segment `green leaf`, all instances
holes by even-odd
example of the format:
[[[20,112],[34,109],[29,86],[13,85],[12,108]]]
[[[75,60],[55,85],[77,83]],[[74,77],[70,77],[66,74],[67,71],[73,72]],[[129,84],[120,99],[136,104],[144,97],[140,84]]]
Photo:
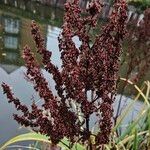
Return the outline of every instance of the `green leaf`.
[[[47,139],[49,138],[45,136],[37,133],[31,132],[30,133],[22,134],[15,137],[14,137],[8,141],[0,147],[0,150],[3,150],[7,148],[8,146],[17,142],[28,141],[38,141],[47,143],[51,144],[51,142]],[[69,145],[69,142],[67,138],[65,138],[57,145],[67,150],[69,150],[67,146],[65,145]],[[76,143],[72,149],[73,150],[85,150],[83,146],[77,143],[77,145]]]
[[[31,140],[36,141],[40,141],[48,143],[51,143],[46,136],[39,134],[32,132],[34,133],[28,133],[19,135],[15,137],[14,137],[8,141],[3,145],[0,147],[0,150],[2,150],[6,148],[8,146],[17,142],[26,141],[33,141]]]
[[[131,85],[135,86],[134,87],[140,94],[143,98],[145,102],[149,107],[150,105],[150,104],[147,97],[145,96],[148,96],[144,94],[140,88],[131,81],[124,78],[119,78],[123,81],[125,81]],[[149,85],[148,88],[149,90]]]
[[[144,117],[148,110],[148,108],[147,110],[144,106],[143,108],[139,113],[139,114],[135,120],[130,124],[124,132],[118,139],[116,142],[118,143],[119,142],[125,138],[127,136],[129,135],[127,134],[130,134],[132,130],[137,126],[135,125],[139,125],[138,124],[140,120],[140,119]],[[144,110],[143,111],[143,109],[144,109]],[[145,111],[145,109],[146,109],[146,110]]]
[[[135,127],[135,133],[133,146],[133,150],[137,150],[138,148],[138,142],[137,129]]]
[[[126,144],[128,142],[133,140],[135,136],[136,135],[132,135],[128,136],[121,141],[117,144],[119,147],[119,144],[121,148],[122,146],[122,145]],[[138,131],[137,136],[141,136],[145,135],[149,136],[149,135],[148,131],[141,131],[143,132],[139,132]]]

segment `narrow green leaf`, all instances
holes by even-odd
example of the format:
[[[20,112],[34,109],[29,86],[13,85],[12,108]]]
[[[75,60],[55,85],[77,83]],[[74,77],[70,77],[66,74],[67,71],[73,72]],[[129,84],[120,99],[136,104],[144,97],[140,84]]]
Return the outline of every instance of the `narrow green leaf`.
[[[130,134],[131,132],[136,125],[138,125],[139,122],[141,118],[143,118],[146,113],[148,109],[147,110],[144,106],[143,108],[139,113],[139,114],[135,120],[130,124],[121,136],[117,139],[117,143],[122,140],[127,136],[128,136],[129,132]],[[146,110],[145,111],[145,109],[146,109]]]
[[[17,142],[26,141],[33,141],[31,140],[36,141],[40,141],[48,143],[51,143],[46,136],[44,136],[40,134],[34,133],[35,132],[31,133],[28,133],[24,134],[14,137],[8,141],[2,146],[1,145],[0,150],[2,150],[6,148],[8,146]]]
[[[28,141],[38,141],[47,143],[51,144],[51,142],[47,139],[49,138],[45,136],[37,133],[31,132],[29,133],[28,133],[16,136],[17,137],[14,137],[8,141],[0,147],[0,150],[3,150],[8,147],[8,146],[17,142]],[[67,150],[69,150],[67,146],[64,145],[67,144],[65,145],[69,145],[69,142],[67,138],[65,138],[57,145]],[[75,149],[80,150],[85,150],[85,148],[81,145],[78,143],[71,149],[73,150],[77,150]],[[62,143],[66,143],[64,144]]]
[[[120,145],[120,147],[128,142],[133,140],[135,135],[131,135],[129,136],[128,136],[118,143],[117,145]],[[141,131],[143,132],[139,132],[138,131],[137,136],[141,136],[145,135],[149,136],[149,135],[148,131]]]
[[[133,149],[133,150],[137,150],[138,148],[138,140],[137,131],[136,127],[134,132],[135,132],[134,138]]]

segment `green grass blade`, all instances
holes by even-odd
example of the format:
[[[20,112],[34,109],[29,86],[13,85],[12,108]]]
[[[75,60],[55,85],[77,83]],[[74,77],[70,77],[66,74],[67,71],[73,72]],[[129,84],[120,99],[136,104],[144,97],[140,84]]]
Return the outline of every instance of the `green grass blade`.
[[[117,145],[121,145],[119,146],[126,144],[128,142],[133,140],[135,136],[136,135],[131,135],[129,136],[128,136],[118,143]],[[137,136],[147,135],[148,137],[149,135],[148,131],[141,131],[143,132],[139,132],[138,131]]]
[[[122,135],[117,139],[117,143],[122,140],[127,136],[128,136],[129,132],[130,134],[131,132],[135,126],[139,123],[140,119],[142,119],[146,113],[147,113],[148,109],[144,110],[142,110],[146,108],[142,107],[144,108],[139,112],[139,114],[135,120],[130,124],[132,125],[129,125]]]
[[[145,81],[146,86],[147,85],[146,98],[148,99],[149,98],[150,90],[150,82],[149,81]]]
[[[137,90],[140,91],[134,99],[128,106],[128,108],[127,106],[119,117],[118,117],[116,125],[113,127],[112,132],[115,132],[117,129],[121,124],[124,119],[130,111],[131,109],[132,111],[132,108],[137,100],[138,100],[141,94],[141,92],[144,96],[143,91],[144,90],[146,85],[148,86],[147,91],[146,97],[144,95],[145,100],[146,99],[145,102],[149,105],[148,101],[147,103],[148,99],[148,96],[147,95],[150,93],[148,92],[150,87],[149,85],[150,85],[148,81],[146,82],[144,83],[146,84],[143,84],[141,89],[140,89],[136,86],[134,85],[135,89],[139,89]],[[133,84],[131,81],[127,81],[129,84]],[[121,80],[126,81],[126,80],[127,79],[121,78]]]
[[[133,150],[137,150],[138,146],[138,142],[137,129],[135,128],[134,143],[133,144]]]
[[[121,80],[125,81],[131,85],[135,86],[134,87],[140,94],[143,98],[147,105],[149,106],[150,104],[147,97],[146,96],[139,87],[129,80],[125,79],[126,78],[121,78]]]
[[[134,101],[130,103],[128,107],[126,107],[124,111],[123,111],[121,116],[118,117],[116,125],[113,127],[112,132],[115,132],[120,126],[122,122],[127,115],[128,114],[135,103],[137,101]]]
[[[31,140],[36,141],[40,141],[48,143],[51,143],[46,136],[44,136],[40,134],[34,133],[35,132],[31,133],[28,133],[24,134],[14,137],[8,141],[2,146],[1,145],[0,150],[2,150],[6,148],[8,146],[17,142],[26,141],[33,141]]]
[[[28,141],[38,141],[47,143],[51,144],[51,142],[47,139],[49,138],[45,136],[37,133],[31,132],[30,133],[22,134],[15,137],[14,137],[8,141],[3,145],[0,147],[0,150],[3,150],[8,147],[8,146],[17,142]],[[68,150],[68,147],[63,144],[64,143],[67,145],[69,145],[69,142],[67,138],[64,138],[58,145],[61,147],[66,149],[67,150]],[[77,143],[72,149],[72,150],[76,150],[76,149],[80,150],[84,150],[84,147],[81,145]]]

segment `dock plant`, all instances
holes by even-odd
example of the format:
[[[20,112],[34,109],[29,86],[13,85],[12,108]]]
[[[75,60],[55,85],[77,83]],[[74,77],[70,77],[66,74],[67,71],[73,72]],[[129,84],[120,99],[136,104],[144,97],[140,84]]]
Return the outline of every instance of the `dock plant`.
[[[65,5],[64,23],[62,26],[62,31],[58,37],[59,45],[59,52],[60,50],[62,64],[60,69],[52,63],[51,59],[53,55],[51,51],[46,49],[45,43],[38,26],[35,21],[32,21],[31,28],[31,34],[35,42],[37,49],[37,53],[41,55],[43,66],[45,70],[51,74],[55,83],[56,94],[50,89],[49,84],[42,73],[40,64],[36,60],[34,55],[30,47],[26,45],[24,48],[22,57],[23,57],[27,69],[26,76],[31,83],[33,83],[35,91],[39,94],[42,102],[41,106],[38,105],[33,101],[31,108],[21,103],[21,100],[16,97],[7,83],[2,83],[3,90],[7,97],[9,103],[13,103],[18,111],[22,111],[22,115],[18,114],[14,114],[13,116],[16,121],[23,126],[32,128],[30,129],[36,133],[46,136],[51,141],[52,145],[56,145],[66,138],[69,140],[68,148],[71,149],[75,143],[83,143],[86,147],[87,150],[104,149],[104,145],[109,143],[112,141],[111,136],[110,137],[113,125],[112,116],[113,118],[113,103],[115,100],[117,88],[118,74],[119,65],[121,52],[122,52],[122,42],[126,33],[127,5],[125,0],[116,0],[113,6],[113,10],[106,25],[102,27],[101,32],[95,37],[95,41],[91,44],[90,33],[89,35],[90,30],[96,27],[100,12],[103,6],[99,0],[93,0],[89,5],[87,10],[87,15],[83,16],[79,4],[79,0],[73,0],[72,2],[68,1]],[[98,130],[96,134],[93,134],[89,125],[93,115],[96,115],[96,121],[98,125]],[[81,44],[78,48],[72,39],[77,36]],[[91,137],[95,137],[93,142]]]

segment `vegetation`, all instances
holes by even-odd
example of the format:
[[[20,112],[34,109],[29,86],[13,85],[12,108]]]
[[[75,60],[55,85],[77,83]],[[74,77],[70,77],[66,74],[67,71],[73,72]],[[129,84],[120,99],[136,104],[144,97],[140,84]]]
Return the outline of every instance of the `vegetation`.
[[[62,32],[58,39],[59,41],[59,49],[61,54],[62,66],[60,70],[51,62],[52,53],[45,48],[44,40],[36,23],[33,21],[31,25],[31,33],[37,48],[37,53],[41,55],[42,59],[43,67],[52,75],[56,85],[55,88],[57,92],[57,95],[49,88],[48,83],[42,74],[40,66],[37,62],[29,46],[24,46],[23,56],[27,69],[26,76],[29,81],[33,83],[35,89],[38,93],[43,103],[40,107],[33,100],[33,102],[30,108],[20,102],[6,83],[2,84],[3,90],[7,97],[9,103],[13,103],[18,111],[22,111],[22,115],[14,114],[14,119],[23,126],[31,128],[32,132],[18,136],[13,138],[2,146],[1,149],[5,148],[11,144],[21,141],[32,140],[48,143],[49,149],[58,149],[60,146],[66,149],[79,150],[90,150],[109,149],[114,150],[131,149],[135,150],[140,149],[148,149],[150,145],[149,141],[150,137],[150,110],[149,103],[150,81],[145,81],[141,89],[135,84],[143,73],[143,68],[134,78],[130,78],[132,70],[130,64],[139,60],[131,49],[126,51],[133,56],[129,62],[129,69],[126,78],[118,78],[119,62],[121,54],[122,41],[126,33],[127,6],[125,1],[119,0],[114,3],[114,9],[107,24],[102,29],[100,34],[95,37],[93,44],[91,44],[90,30],[96,27],[97,21],[102,5],[99,1],[92,1],[87,9],[88,15],[82,16],[78,0],[74,0],[73,2],[67,2],[65,5],[65,10],[64,23],[62,27]],[[116,97],[118,81],[124,82],[121,95],[123,93],[125,88],[129,85],[134,87],[138,92],[137,96],[134,97],[129,106],[125,108],[121,114],[117,114],[113,119],[113,103]],[[142,98],[145,104],[134,120],[123,127],[123,121],[139,98]],[[96,114],[96,127],[90,128],[89,124],[93,114]],[[82,43],[78,49],[73,40],[76,35]],[[149,67],[149,60],[146,60],[146,66],[144,69]],[[144,51],[142,58],[148,55]],[[130,43],[132,45],[136,43],[134,39],[134,42]],[[37,149],[36,144],[33,149]],[[139,37],[132,32],[134,36]],[[143,35],[142,29],[141,34]]]
[[[137,10],[141,12],[145,10],[150,7],[150,3],[149,0],[129,0],[128,4],[131,5],[135,6],[137,9]]]
[[[149,101],[150,91],[150,82],[146,80],[141,88],[141,89],[136,85],[135,85],[130,81],[128,79],[127,83],[133,86],[138,92],[138,93],[123,111],[119,117],[117,118],[117,122],[115,126],[112,128],[111,135],[111,141],[107,144],[104,145],[104,149],[109,150],[130,150],[128,149],[135,150],[148,150],[150,147],[150,105]],[[13,144],[23,141],[38,141],[39,145],[36,144],[31,147],[32,146],[30,146],[26,148],[34,150],[32,149],[40,150],[43,144],[45,145],[47,143],[51,145],[51,140],[50,142],[49,137],[47,137],[38,133],[32,132],[28,132],[30,133],[20,135],[16,137],[13,138],[0,147],[0,150],[3,150]],[[123,124],[124,126],[123,120],[128,116],[129,112],[133,110],[134,105],[139,98],[141,96],[144,102],[143,108],[141,110],[130,124],[127,124],[124,130],[123,130],[118,135],[118,132]],[[59,142],[58,146],[63,148],[66,150],[70,150],[68,149],[69,145],[69,139],[65,138]],[[71,150],[84,150],[86,149],[86,145],[81,144],[83,143],[78,143],[76,142]],[[94,135],[90,137],[93,143],[95,143],[95,139]],[[126,82],[126,79],[122,78],[122,82]],[[144,91],[146,92],[144,94],[143,90]],[[20,146],[20,148],[24,148],[22,147]]]

